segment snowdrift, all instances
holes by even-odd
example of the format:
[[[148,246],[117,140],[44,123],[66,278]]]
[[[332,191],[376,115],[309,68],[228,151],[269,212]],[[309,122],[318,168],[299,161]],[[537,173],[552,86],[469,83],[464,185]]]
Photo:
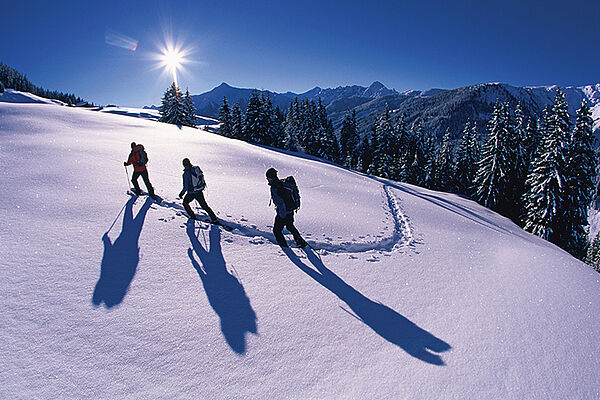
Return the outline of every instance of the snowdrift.
[[[6,102],[6,93],[0,97],[0,213],[1,217],[0,276],[2,328],[0,332],[0,398],[152,398],[261,399],[268,398],[529,399],[600,398],[600,319],[600,275],[555,246],[522,231],[510,221],[466,199],[356,173],[306,157],[274,151],[201,131],[116,115],[47,104]],[[295,175],[304,202],[295,222],[309,243],[323,254],[295,249],[284,251],[275,245],[271,230],[274,215],[264,174],[268,167],[276,167],[280,176]],[[208,183],[207,201],[232,232],[205,223],[187,224],[177,194],[181,188],[181,160],[186,156],[203,169]],[[124,163],[132,141],[144,144],[149,156],[149,176],[163,203],[128,196]]]

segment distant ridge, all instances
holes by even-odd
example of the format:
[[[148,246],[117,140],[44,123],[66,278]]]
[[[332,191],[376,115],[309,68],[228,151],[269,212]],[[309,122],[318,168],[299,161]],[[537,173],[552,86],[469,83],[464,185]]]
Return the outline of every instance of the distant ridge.
[[[495,101],[509,102],[513,107],[520,103],[525,116],[539,118],[543,113],[544,108],[551,104],[559,86],[517,87],[502,83],[485,83],[454,89],[446,89],[434,88],[426,90],[412,90],[401,92],[388,88],[377,80],[367,87],[357,85],[323,89],[318,86],[303,93],[285,92],[281,93],[265,90],[257,91],[269,95],[273,104],[285,111],[296,97],[300,100],[322,100],[337,130],[347,110],[356,110],[360,130],[364,133],[371,129],[377,116],[383,111],[386,105],[392,110],[392,117],[395,121],[403,115],[409,124],[419,122],[439,138],[448,128],[456,138],[468,121],[476,123],[482,133],[491,115]],[[230,104],[237,103],[244,109],[253,90],[257,89],[233,87],[224,82],[206,93],[192,96],[199,114],[211,117],[218,118],[220,107],[225,96]],[[600,133],[600,84],[584,86],[559,88],[565,93],[570,113],[574,117],[583,100],[586,100],[591,107],[595,122],[594,127],[597,137]]]

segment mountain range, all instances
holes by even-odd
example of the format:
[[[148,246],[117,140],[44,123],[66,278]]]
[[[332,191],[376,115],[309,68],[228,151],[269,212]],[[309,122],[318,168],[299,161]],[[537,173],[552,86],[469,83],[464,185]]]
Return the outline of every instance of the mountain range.
[[[285,111],[296,97],[300,100],[322,100],[335,127],[339,128],[347,110],[356,110],[360,131],[364,133],[371,129],[378,115],[388,106],[392,113],[393,120],[398,120],[403,114],[409,124],[420,122],[439,138],[449,128],[454,137],[458,136],[468,121],[475,122],[482,133],[490,117],[495,101],[509,102],[513,108],[520,103],[525,116],[539,118],[543,113],[544,108],[551,104],[559,86],[518,87],[502,83],[485,83],[454,89],[411,90],[402,92],[389,88],[377,81],[366,87],[356,85],[324,89],[317,87],[303,93],[288,92],[280,93],[264,90],[257,91],[269,95],[273,104]],[[248,88],[237,88],[223,83],[209,91],[192,97],[200,115],[217,118],[224,96],[231,105],[238,102],[243,110],[253,90]],[[594,127],[597,137],[600,133],[600,83],[596,85],[559,87],[565,94],[573,120],[583,100],[586,100],[591,107],[595,121]]]

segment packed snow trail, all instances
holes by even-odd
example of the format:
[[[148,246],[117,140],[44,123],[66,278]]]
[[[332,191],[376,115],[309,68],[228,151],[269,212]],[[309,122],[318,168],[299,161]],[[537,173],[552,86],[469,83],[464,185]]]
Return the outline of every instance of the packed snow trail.
[[[349,254],[371,252],[369,251],[390,252],[396,251],[400,248],[408,245],[413,242],[412,231],[407,218],[401,210],[398,199],[389,186],[383,184],[383,191],[387,200],[388,211],[392,217],[394,225],[392,235],[381,239],[374,243],[355,243],[351,242],[333,243],[323,242],[312,239],[306,240],[310,245],[320,250],[324,250],[331,253]],[[243,236],[255,241],[259,239],[264,239],[273,244],[277,244],[271,231],[264,231],[249,223],[240,223],[239,220],[221,218],[227,227],[231,228],[231,233],[236,235]],[[161,202],[156,204],[160,206],[176,210],[175,216],[187,218],[184,208],[179,203],[163,198]],[[197,207],[196,212],[205,213],[201,208]],[[169,217],[161,217],[160,220],[167,221]]]

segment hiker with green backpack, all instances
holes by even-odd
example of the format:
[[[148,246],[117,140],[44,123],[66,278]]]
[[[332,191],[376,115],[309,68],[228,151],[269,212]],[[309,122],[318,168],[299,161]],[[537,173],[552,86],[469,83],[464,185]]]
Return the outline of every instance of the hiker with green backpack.
[[[211,223],[218,224],[220,223],[213,211],[208,205],[204,197],[203,191],[206,186],[203,173],[199,167],[192,165],[188,158],[183,158],[183,165],[184,169],[183,178],[183,188],[178,197],[181,198],[185,195],[183,199],[183,206],[188,214],[188,218],[193,220],[197,219],[190,205],[190,204],[195,199],[209,216],[211,220]]]
[[[295,181],[291,176],[281,180],[277,177],[277,170],[270,168],[266,171],[266,177],[270,187],[271,197],[276,209],[276,215],[273,227],[273,232],[278,245],[282,247],[289,247],[282,232],[285,226],[292,235],[298,247],[303,248],[307,246],[307,242],[302,237],[297,229],[294,225],[294,213],[300,206],[300,198],[298,188]]]

